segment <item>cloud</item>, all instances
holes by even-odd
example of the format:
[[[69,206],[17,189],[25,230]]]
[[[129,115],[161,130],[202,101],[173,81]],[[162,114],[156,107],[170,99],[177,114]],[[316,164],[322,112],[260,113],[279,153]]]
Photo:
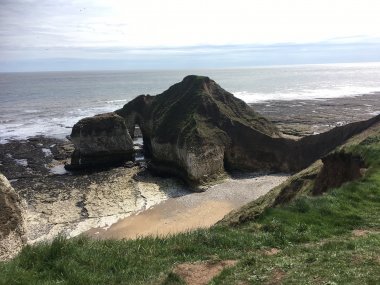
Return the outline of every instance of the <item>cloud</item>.
[[[380,42],[366,43],[333,43],[304,44],[245,45],[204,46],[182,47],[140,48],[135,49],[114,47],[110,48],[99,47],[95,48],[73,48],[69,47],[45,51],[44,57],[40,55],[39,49],[17,50],[13,51],[7,55],[6,59],[0,60],[0,71],[10,71],[87,70],[164,69],[225,68],[275,65],[308,64],[351,62],[380,62]],[[29,54],[26,58],[21,57],[23,53]]]
[[[296,45],[312,44],[316,46],[321,43],[340,44],[375,43],[380,37],[380,2],[376,0],[325,0],[315,1],[293,0],[286,1],[280,0],[253,1],[199,0],[186,1],[170,0],[150,0],[128,1],[104,0],[0,0],[0,60],[7,63],[11,60],[21,62],[54,59],[115,60],[135,60],[143,57],[156,58],[173,58],[195,56],[204,59],[209,55],[230,57],[229,52],[250,55],[260,49],[268,49],[267,54],[278,45],[289,43]]]

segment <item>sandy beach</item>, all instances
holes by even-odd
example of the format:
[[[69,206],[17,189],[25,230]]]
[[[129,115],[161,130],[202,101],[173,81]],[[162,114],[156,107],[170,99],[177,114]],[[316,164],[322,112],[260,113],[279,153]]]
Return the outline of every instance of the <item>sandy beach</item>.
[[[101,239],[134,239],[139,237],[152,236],[164,236],[187,231],[199,228],[206,228],[213,225],[231,211],[265,194],[270,190],[281,183],[286,180],[288,175],[261,175],[230,178],[220,184],[216,185],[201,193],[195,193],[175,198],[171,198],[163,202],[137,214],[128,217],[121,220],[107,228],[95,228],[85,233],[88,236]]]

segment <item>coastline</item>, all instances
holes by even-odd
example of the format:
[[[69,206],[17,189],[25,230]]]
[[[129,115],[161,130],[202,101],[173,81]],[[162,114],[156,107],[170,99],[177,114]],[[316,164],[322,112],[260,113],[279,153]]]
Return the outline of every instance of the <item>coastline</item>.
[[[286,180],[289,175],[262,175],[258,174],[252,176],[247,174],[242,177],[228,179],[217,185],[211,187],[204,192],[169,199],[144,211],[120,220],[107,228],[94,228],[84,234],[97,239],[134,239],[147,236],[160,237],[193,230],[200,228],[207,228],[213,225],[224,217],[228,213],[244,205],[249,201],[255,200]]]
[[[316,134],[325,132],[335,127],[358,121],[366,120],[376,115],[380,114],[380,92],[375,93],[327,99],[299,100],[292,100],[288,101],[282,100],[276,100],[249,104],[254,110],[270,120],[285,134],[297,137]]]
[[[63,169],[63,164],[68,160],[71,153],[72,146],[69,141],[40,137],[35,137],[28,140],[15,141],[0,145],[0,171],[8,178],[16,192],[26,201],[27,209],[25,218],[26,222],[28,243],[50,240],[59,234],[70,237],[75,236],[94,227],[105,226],[109,225],[124,217],[128,216],[135,212],[143,210],[169,198],[189,194],[190,190],[179,181],[171,178],[158,178],[153,176],[145,169],[143,164],[136,163],[131,166],[124,166],[99,170],[100,171],[74,173],[66,172],[60,174],[54,173],[50,170],[58,166]]]
[[[209,226],[216,222],[233,209],[242,205],[232,203],[233,197],[216,201],[200,201],[189,208],[178,204],[183,213],[175,213],[170,211],[180,200],[203,194],[193,193],[177,179],[155,177],[145,170],[144,163],[136,163],[132,167],[128,166],[93,172],[70,174],[63,171],[63,164],[68,160],[73,148],[69,141],[40,136],[24,140],[11,141],[0,145],[0,170],[10,181],[13,187],[28,204],[27,219],[29,243],[51,239],[59,233],[72,237],[88,231],[92,234],[97,231],[104,232],[104,236],[112,234],[117,227],[121,227],[143,218],[153,222],[151,229],[144,233],[144,229],[138,229],[143,234],[155,234],[154,227],[163,223],[180,223],[184,225],[173,231],[192,229],[198,226]],[[256,111],[272,120],[286,135],[296,138],[328,130],[338,125],[367,119],[380,110],[380,93],[369,95],[321,100],[270,101],[263,103],[250,104]],[[201,219],[196,220],[196,213],[202,213],[207,216],[208,209],[215,209],[206,222]],[[235,178],[221,183],[238,183]],[[130,232],[126,237],[135,237],[137,232]],[[257,197],[251,196],[244,201],[249,202]],[[161,234],[170,234],[172,230],[164,230]],[[172,216],[161,220],[161,214]],[[344,108],[345,112],[338,111],[337,106]],[[179,197],[177,202],[171,202],[173,197]],[[121,229],[116,235],[123,236]],[[195,216],[191,222],[189,217]],[[103,236],[98,234],[98,239]]]

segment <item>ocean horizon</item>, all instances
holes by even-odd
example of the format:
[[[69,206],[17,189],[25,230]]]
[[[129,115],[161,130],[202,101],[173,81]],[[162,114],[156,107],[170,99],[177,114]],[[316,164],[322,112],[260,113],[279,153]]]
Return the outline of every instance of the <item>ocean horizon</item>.
[[[320,100],[376,93],[380,91],[380,63],[346,63],[342,64],[324,64],[281,66],[267,66],[247,68],[180,70],[92,71],[65,71],[0,73],[0,142],[3,143],[11,139],[23,139],[37,135],[41,135],[62,138],[70,134],[72,125],[82,118],[101,113],[113,111],[121,107],[129,101],[142,94],[156,95],[167,89],[172,85],[182,80],[186,75],[193,74],[208,76],[217,82],[222,87],[247,103],[258,103],[275,100]]]

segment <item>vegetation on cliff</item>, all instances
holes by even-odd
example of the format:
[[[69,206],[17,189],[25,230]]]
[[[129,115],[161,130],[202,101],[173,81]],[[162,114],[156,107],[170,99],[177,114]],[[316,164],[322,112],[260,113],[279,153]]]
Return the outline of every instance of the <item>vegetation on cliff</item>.
[[[365,163],[366,170],[363,177],[329,190],[322,195],[312,195],[312,189],[323,165],[317,165],[296,175],[280,188],[272,192],[256,206],[252,205],[244,211],[257,210],[258,214],[250,216],[246,213],[247,218],[230,224],[228,220],[208,230],[203,230],[162,238],[147,238],[125,241],[97,241],[81,237],[68,240],[59,237],[52,243],[25,247],[19,256],[7,263],[0,263],[0,284],[183,284],[183,280],[173,269],[179,264],[186,262],[198,262],[207,261],[217,263],[221,260],[238,260],[236,265],[223,271],[220,275],[213,279],[211,284],[379,284],[380,280],[379,254],[380,250],[380,125],[378,124],[367,131],[352,139],[348,143],[336,150],[362,159]],[[284,199],[279,199],[284,188],[296,194]],[[280,202],[274,207],[276,199]]]

